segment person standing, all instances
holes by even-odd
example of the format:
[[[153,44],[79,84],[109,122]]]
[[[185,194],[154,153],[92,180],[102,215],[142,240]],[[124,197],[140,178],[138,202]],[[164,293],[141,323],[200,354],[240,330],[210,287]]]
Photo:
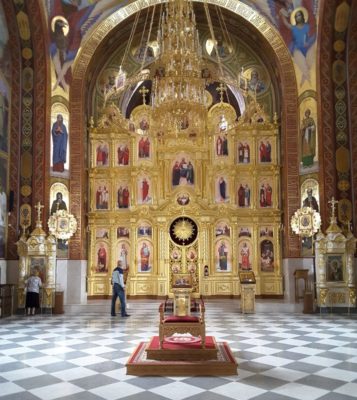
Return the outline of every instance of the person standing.
[[[249,207],[250,205],[250,189],[247,183],[244,188],[244,205],[245,207]]]
[[[216,143],[216,152],[217,156],[219,156],[223,154],[222,151],[222,137],[220,136],[218,136]]]
[[[122,192],[123,197],[123,201],[122,208],[129,208],[129,201],[130,195],[129,191],[128,186],[125,186],[123,189],[123,194]]]
[[[103,243],[100,243],[100,246],[97,253],[97,272],[106,272],[107,253],[106,248],[105,248]]]
[[[96,162],[97,166],[102,166],[103,164],[103,154],[102,147],[100,144],[97,148],[96,152],[97,152],[96,158]]]
[[[219,187],[220,201],[226,201],[226,182],[224,178],[222,176],[219,181]]]
[[[103,198],[102,192],[103,194],[102,188],[103,187],[99,186],[96,192],[96,209],[100,209],[104,208],[102,206],[102,196]]]
[[[180,181],[180,176],[181,178],[180,172],[180,168],[179,161],[176,161],[173,167],[172,174],[172,186],[176,186],[179,185]]]
[[[223,240],[218,248],[219,264],[219,270],[222,271],[227,271],[228,263],[228,251],[226,245],[224,241]]]
[[[249,257],[250,257],[250,252],[249,247],[248,247],[246,242],[244,242],[240,253],[241,255],[241,266],[242,270],[249,270],[251,269]]]
[[[123,189],[121,185],[118,190],[117,196],[117,200],[118,208],[122,208],[124,207],[123,204]]]
[[[146,178],[143,178],[142,183],[142,203],[144,203],[148,202],[149,198],[149,184]]]
[[[148,137],[147,137],[144,143],[144,158],[149,158],[150,156],[150,141]]]
[[[266,206],[268,207],[272,206],[272,192],[273,190],[270,184],[268,183],[267,182],[265,191],[266,201]]]
[[[40,289],[42,286],[42,281],[39,276],[39,272],[37,268],[34,268],[31,273],[31,274],[26,283],[26,303],[27,315],[35,315],[36,308],[40,308],[39,293]]]
[[[301,123],[301,160],[303,167],[312,167],[316,153],[316,125],[314,120],[311,116],[311,109],[305,109],[304,117]]]
[[[244,207],[245,205],[245,190],[242,184],[240,184],[238,191],[238,206],[240,207]]]
[[[149,271],[150,267],[150,250],[146,242],[143,242],[142,247],[140,251],[140,258],[141,258],[140,262],[141,272],[144,272]]]
[[[62,114],[58,114],[55,122],[53,123],[52,128],[53,154],[53,165],[52,167],[54,172],[64,172],[64,166],[66,162],[67,147],[68,135],[67,128],[63,122],[63,118]]]
[[[119,258],[121,265],[121,267],[125,270],[127,270],[129,265],[128,258],[128,251],[124,243],[123,243],[120,251]]]
[[[266,142],[266,162],[270,162],[272,161],[271,158],[271,145],[268,139]]]
[[[121,267],[121,261],[119,260],[116,267],[113,271],[112,276],[112,287],[113,285],[112,291],[111,312],[111,316],[116,316],[115,311],[115,304],[118,297],[119,297],[121,305],[121,317],[129,317],[130,315],[126,313],[125,289],[123,269]]]
[[[243,146],[243,163],[249,163],[250,161],[250,147],[248,143],[246,141]]]
[[[240,142],[238,146],[238,161],[239,163],[243,163],[244,159],[244,146],[242,142]]]
[[[266,146],[264,142],[262,141],[261,140],[259,148],[259,152],[260,162],[266,162]]]
[[[194,182],[194,171],[193,166],[191,162],[192,161],[189,161],[187,167],[187,183],[193,184]]]
[[[141,138],[138,144],[138,157],[140,158],[144,158],[145,156],[145,141],[144,137],[141,137]]]

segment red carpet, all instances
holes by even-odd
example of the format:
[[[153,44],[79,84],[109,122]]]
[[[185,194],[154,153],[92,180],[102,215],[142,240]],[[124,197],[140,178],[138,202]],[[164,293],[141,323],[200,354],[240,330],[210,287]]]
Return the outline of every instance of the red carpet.
[[[237,375],[237,363],[227,343],[223,342],[215,342],[214,337],[209,337],[212,351],[212,344],[216,344],[217,354],[217,359],[201,360],[165,360],[148,359],[146,349],[157,342],[157,337],[153,337],[149,343],[145,342],[141,342],[130,357],[126,365],[128,375],[145,376],[220,376]],[[187,344],[181,345],[169,343],[164,345],[175,346],[182,346],[182,350],[187,350],[187,346],[197,346],[197,343]],[[163,351],[169,352],[170,350],[167,349]],[[181,350],[175,348],[174,351]]]
[[[217,355],[218,351],[215,339],[211,336],[207,336],[206,339],[205,348],[202,348],[201,343],[201,339],[198,337],[178,335],[178,336],[175,335],[164,339],[163,348],[160,348],[159,337],[154,335],[146,347],[146,357],[151,360],[170,361],[193,361],[217,359]]]

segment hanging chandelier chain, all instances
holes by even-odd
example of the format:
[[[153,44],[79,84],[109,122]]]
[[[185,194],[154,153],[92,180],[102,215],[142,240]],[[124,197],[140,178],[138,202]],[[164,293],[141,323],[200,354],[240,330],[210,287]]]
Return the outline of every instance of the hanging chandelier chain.
[[[202,49],[196,24],[196,19],[191,1],[183,0],[169,0],[165,5],[160,21],[157,39],[159,47],[159,53],[151,97],[155,118],[165,122],[165,126],[171,133],[177,137],[180,131],[187,132],[188,126],[197,128],[204,124],[204,115],[207,109],[206,80],[201,76],[202,66]]]
[[[214,31],[210,14],[208,5],[206,0],[204,2],[204,7],[208,24],[210,32],[210,34],[212,38],[216,56],[217,58],[219,69],[221,76],[223,76],[223,70],[220,56],[219,55],[217,44],[217,40],[216,42]]]
[[[229,49],[233,49],[233,44],[230,37],[225,21],[223,16],[222,9],[216,5],[215,5],[221,30],[223,34],[224,41],[228,42]],[[227,99],[228,104],[230,104],[229,93],[225,84],[225,91]],[[222,101],[222,94],[221,96],[221,103]]]
[[[146,42],[144,53],[144,54],[141,65],[141,68],[142,70],[145,64],[148,48],[149,43],[151,35],[154,18],[156,8],[156,4],[155,6],[154,4],[149,28],[148,36]]]
[[[223,34],[224,39],[233,50],[233,46],[227,27],[223,16],[222,9],[216,5],[216,10],[218,17],[219,22],[221,30]]]
[[[144,38],[146,30],[147,23],[149,14],[149,9],[148,7],[146,15],[143,29],[139,44],[139,51],[144,45]]]
[[[130,35],[122,58],[120,66],[123,67],[124,63],[124,62],[127,58],[129,50],[131,47],[132,42],[136,29],[141,11],[140,10],[138,11],[140,12],[136,13],[134,23],[130,33]]]
[[[238,52],[239,51],[233,51],[234,48],[233,43],[231,39],[231,36],[227,27],[225,20],[223,16],[222,8],[216,5],[217,12],[221,29],[223,33],[225,39],[233,53],[232,64],[235,62],[239,65]],[[227,97],[229,103],[228,94],[228,90],[227,92]]]

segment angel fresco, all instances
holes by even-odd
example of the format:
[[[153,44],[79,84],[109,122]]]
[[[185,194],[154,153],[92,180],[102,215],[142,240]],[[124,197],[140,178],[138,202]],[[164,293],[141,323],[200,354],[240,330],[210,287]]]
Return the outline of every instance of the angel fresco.
[[[89,2],[54,0],[49,0],[48,5],[49,25],[51,28],[51,35],[50,52],[56,75],[56,81],[52,89],[55,90],[58,86],[67,92],[72,78],[71,72],[71,68],[82,42],[89,32],[93,30],[94,26],[113,12],[126,5],[128,0],[121,0],[118,5],[118,0],[101,0],[94,2]]]
[[[298,67],[301,73],[300,87],[306,82],[311,83],[311,79],[310,72],[315,59],[314,50],[316,39],[316,15],[318,7],[318,0],[262,0],[255,7],[272,21],[279,31],[290,51],[293,57],[295,63]],[[244,1],[251,6],[252,2]]]

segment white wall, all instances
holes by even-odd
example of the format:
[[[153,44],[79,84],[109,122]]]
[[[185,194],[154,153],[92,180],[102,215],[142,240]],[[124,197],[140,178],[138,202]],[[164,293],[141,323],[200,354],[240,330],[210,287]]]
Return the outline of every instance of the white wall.
[[[300,269],[309,269],[308,278],[308,289],[314,290],[314,258],[290,258],[288,259],[283,259],[283,264],[284,286],[284,297],[288,302],[293,303],[295,302],[295,279],[294,274],[295,270]],[[299,295],[301,296],[303,292],[304,288],[304,283],[302,279],[298,280]]]
[[[56,291],[64,291],[64,304],[87,304],[86,281],[87,260],[62,260],[58,259],[56,269]],[[0,260],[1,276],[1,283],[14,284],[18,284],[18,260]]]
[[[6,275],[7,264],[6,260],[0,260],[0,284],[5,284],[6,282]]]

